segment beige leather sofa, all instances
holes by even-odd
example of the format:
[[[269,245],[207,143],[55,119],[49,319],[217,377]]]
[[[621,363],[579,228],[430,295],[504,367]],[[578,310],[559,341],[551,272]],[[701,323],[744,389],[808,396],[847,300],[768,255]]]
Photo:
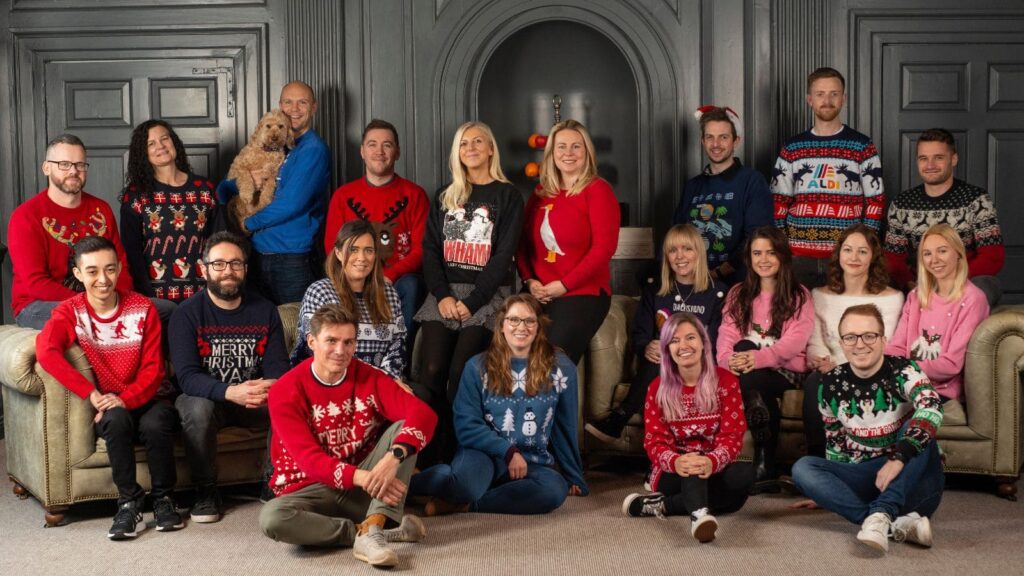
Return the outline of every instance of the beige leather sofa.
[[[9,325],[0,326],[0,376],[5,414],[6,466],[16,494],[24,498],[32,495],[43,505],[47,527],[60,524],[70,505],[91,500],[116,499],[117,491],[113,483],[104,441],[96,436],[92,422],[95,412],[90,403],[69,392],[38,365],[35,352],[36,331]],[[229,426],[218,434],[219,483],[224,484],[252,483],[260,481],[267,443],[266,432]],[[294,337],[298,308],[296,303],[279,307],[289,351]],[[81,349],[76,346],[67,352],[67,358],[87,378],[94,381],[93,373]],[[151,487],[144,451],[141,447],[136,450],[138,480],[147,490]],[[180,443],[176,451],[179,489],[187,487],[190,476]]]
[[[965,371],[967,410],[957,401],[949,401],[944,406],[945,414],[938,438],[946,459],[946,472],[993,476],[999,495],[1015,500],[1016,484],[1024,457],[1022,441],[1022,411],[1021,370],[1024,366],[1024,307],[1000,307],[978,327],[969,343]],[[589,421],[602,419],[624,398],[633,374],[630,328],[637,302],[630,297],[614,296],[609,315],[591,343],[587,359],[589,377],[584,394],[584,418]],[[805,453],[801,405],[803,391],[793,390],[784,395],[779,451],[780,460],[792,462]],[[584,440],[584,451],[593,454],[643,454],[642,415],[637,415],[629,422],[619,443],[606,444],[589,435]],[[749,458],[752,447],[748,433],[742,457]]]

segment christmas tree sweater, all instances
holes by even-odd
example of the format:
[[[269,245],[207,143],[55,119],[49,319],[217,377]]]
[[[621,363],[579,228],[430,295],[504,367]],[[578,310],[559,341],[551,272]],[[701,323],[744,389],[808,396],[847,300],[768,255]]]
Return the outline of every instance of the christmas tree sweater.
[[[732,285],[745,277],[746,269],[743,259],[743,250],[747,239],[757,227],[773,224],[773,204],[771,194],[763,176],[755,170],[742,166],[739,159],[734,159],[732,166],[718,174],[711,173],[708,167],[699,175],[686,182],[672,221],[673,225],[690,222],[698,229],[705,241],[709,269],[716,269],[728,261],[735,271],[725,279]]]
[[[888,226],[885,238],[884,249],[890,274],[896,284],[901,286],[916,278],[917,258],[918,247],[925,232],[934,224],[947,223],[955,229],[966,247],[969,277],[998,274],[1004,265],[1005,253],[1001,231],[992,201],[985,190],[955,178],[950,189],[938,197],[931,197],[925,192],[923,184],[902,192],[890,204],[888,212]]]
[[[346,222],[359,219],[373,223],[380,242],[378,257],[384,262],[384,275],[393,282],[403,275],[420,272],[423,258],[423,241],[430,204],[425,191],[418,185],[395,174],[389,182],[380,186],[373,185],[364,177],[341,186],[334,192],[328,208],[324,239],[326,255],[332,254],[337,233]]]
[[[213,302],[205,289],[178,306],[170,320],[168,335],[170,353],[181,390],[187,395],[206,398],[217,401],[224,401],[228,386],[259,378],[275,379],[281,377],[289,368],[281,321],[277,309],[272,303],[253,292],[243,292],[241,305],[233,310],[222,309]]]
[[[45,189],[13,210],[8,227],[8,241],[13,270],[11,290],[11,304],[15,316],[32,301],[63,301],[75,295],[76,291],[69,286],[78,282],[72,275],[73,261],[72,247],[80,239],[89,236],[102,236],[114,242],[122,269],[117,286],[118,291],[127,292],[132,289],[132,280],[113,213],[106,202],[83,191],[80,205],[75,208],[65,208],[51,201]]]
[[[522,282],[533,279],[545,284],[560,280],[568,291],[564,296],[611,294],[610,279],[610,261],[616,250],[620,224],[620,208],[614,192],[608,182],[600,178],[594,178],[579,194],[569,197],[563,189],[554,197],[539,196],[540,188],[528,200],[516,261]]]
[[[173,186],[156,182],[150,194],[140,194],[134,185],[124,190],[121,197],[120,230],[136,290],[147,296],[179,302],[191,297],[205,285],[198,268],[206,240],[212,231],[217,209],[213,183],[190,173],[183,186]]]
[[[695,387],[682,386],[683,414],[678,419],[667,420],[656,398],[661,384],[660,376],[655,378],[648,389],[644,411],[644,447],[652,464],[651,486],[656,491],[662,474],[667,473],[675,474],[675,462],[681,455],[696,452],[708,457],[712,464],[712,473],[716,473],[735,460],[742,448],[744,434],[747,429],[741,394],[737,377],[724,368],[716,367],[718,379],[717,395],[718,407],[714,412],[702,412],[697,408],[694,395]]]
[[[519,191],[510,183],[494,181],[485,185],[474,185],[468,200],[456,210],[447,210],[440,202],[441,191],[432,204],[424,239],[423,269],[426,286],[439,302],[452,294],[449,284],[475,284],[475,289],[462,301],[472,314],[491,301],[499,287],[512,285],[512,259],[515,254],[523,219],[523,203]]]
[[[94,390],[117,395],[129,410],[140,407],[152,399],[164,378],[165,372],[161,343],[161,325],[157,311],[148,298],[136,293],[118,291],[118,305],[110,317],[100,318],[89,304],[85,293],[78,294],[58,305],[36,339],[38,361],[42,367],[59,382],[76,395],[87,400]],[[95,375],[96,386],[84,376],[65,358],[65,352],[76,343],[81,347]]]
[[[963,373],[968,343],[976,328],[989,314],[988,300],[981,290],[968,281],[965,286],[964,294],[959,300],[950,301],[937,294],[932,294],[927,309],[922,308],[916,290],[909,292],[895,333],[885,348],[885,354],[906,357],[915,361],[925,373],[938,393],[947,398],[963,400]]]
[[[866,379],[858,377],[847,362],[822,376],[818,390],[818,405],[823,419],[826,436],[826,456],[828,460],[852,463],[858,463],[898,451],[909,459],[920,453],[934,438],[943,418],[942,400],[916,363],[905,358],[885,356],[882,366],[876,374]],[[899,430],[909,419],[909,424],[902,438],[898,437]]]
[[[785,321],[779,334],[771,333],[772,293],[762,291],[754,300],[752,305],[751,328],[746,334],[741,332],[734,317],[727,312],[731,301],[739,290],[739,284],[731,289],[724,305],[723,319],[719,330],[716,348],[718,364],[726,369],[736,342],[747,339],[760,347],[754,351],[755,368],[781,369],[793,372],[806,372],[806,348],[814,326],[814,307],[810,293],[802,287],[805,297],[803,305],[796,311],[795,315]]]
[[[418,452],[431,440],[437,417],[425,403],[400,387],[392,378],[381,371],[353,358],[339,383],[327,383],[319,379],[313,371],[313,359],[308,359],[287,373],[271,387],[268,402],[272,431],[271,462],[275,468],[269,485],[278,496],[318,483],[340,490],[353,490],[355,471],[376,446],[378,439],[389,423],[402,421],[403,425],[392,443],[406,445]]]
[[[636,355],[642,358],[647,346],[651,341],[659,339],[662,322],[658,322],[659,312],[664,319],[677,312],[688,312],[693,314],[704,324],[712,343],[717,342],[718,330],[722,320],[722,308],[727,289],[721,282],[714,280],[706,291],[694,293],[694,285],[674,282],[674,290],[663,296],[658,295],[655,284],[646,284],[642,291],[640,303],[635,313],[632,332],[632,339]]]
[[[532,396],[526,394],[527,359],[511,358],[513,389],[512,395],[498,395],[487,389],[486,354],[477,354],[466,364],[453,405],[455,431],[460,446],[473,449],[508,462],[517,451],[530,464],[551,466],[557,461],[567,482],[578,487],[585,496],[589,491],[582,472],[582,461],[577,442],[578,389],[576,368],[564,353],[556,352],[556,362],[551,371],[551,387]]]
[[[792,138],[785,143],[774,166],[771,185],[775,209],[775,226],[787,233],[794,255],[827,259],[843,230],[855,223],[863,223],[879,230],[885,201],[881,164],[876,148],[868,137],[845,125],[840,132],[831,136],[820,136],[808,131]]]

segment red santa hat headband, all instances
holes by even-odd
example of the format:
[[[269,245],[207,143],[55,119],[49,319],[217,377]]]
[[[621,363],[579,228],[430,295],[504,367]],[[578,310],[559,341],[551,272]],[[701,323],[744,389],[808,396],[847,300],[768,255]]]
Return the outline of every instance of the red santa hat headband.
[[[725,106],[705,105],[695,110],[694,116],[699,123],[703,115],[715,109],[723,109],[735,128],[736,134],[739,137],[743,136],[743,129],[742,124],[738,115],[732,108]]]

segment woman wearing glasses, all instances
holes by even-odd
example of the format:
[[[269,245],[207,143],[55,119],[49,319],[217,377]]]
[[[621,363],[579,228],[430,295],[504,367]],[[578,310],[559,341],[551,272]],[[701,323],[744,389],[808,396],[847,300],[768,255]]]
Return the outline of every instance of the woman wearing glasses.
[[[575,365],[546,339],[545,330],[549,321],[537,300],[529,294],[518,294],[507,298],[494,319],[497,329],[487,351],[474,357],[466,364],[454,405],[458,449],[451,463],[433,466],[413,477],[409,493],[431,497],[424,510],[428,516],[465,511],[516,514],[542,514],[558,509],[568,495],[587,495],[588,488],[582,474],[582,463],[576,437],[578,396]],[[552,467],[557,461],[560,472]]]

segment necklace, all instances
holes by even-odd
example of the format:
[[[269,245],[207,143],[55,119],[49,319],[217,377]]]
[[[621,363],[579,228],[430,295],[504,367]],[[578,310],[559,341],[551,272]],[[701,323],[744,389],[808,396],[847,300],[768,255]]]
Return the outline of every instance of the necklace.
[[[676,293],[674,297],[675,302],[680,303],[685,306],[687,299],[692,296],[695,286],[691,284],[690,290],[685,298],[682,296],[679,289],[679,283],[674,281],[673,283],[674,287]]]

